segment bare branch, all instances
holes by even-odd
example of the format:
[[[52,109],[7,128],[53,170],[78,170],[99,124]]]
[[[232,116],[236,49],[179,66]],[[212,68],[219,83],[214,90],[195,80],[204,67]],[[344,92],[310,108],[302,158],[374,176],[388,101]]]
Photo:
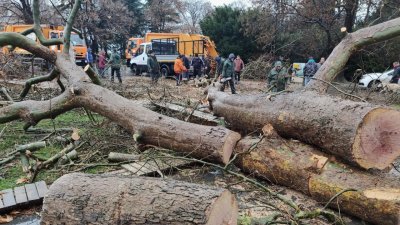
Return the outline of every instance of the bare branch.
[[[31,100],[27,101],[17,102],[8,106],[0,108],[0,124],[9,122],[14,120],[21,119],[25,121],[30,125],[34,125],[43,119],[54,118],[59,115],[74,108],[77,108],[78,106],[75,101],[71,100],[73,96],[70,92],[64,92],[63,94],[52,99],[45,101],[35,101]]]
[[[59,72],[55,69],[53,69],[48,75],[32,78],[26,81],[25,86],[23,90],[20,95],[20,100],[22,100],[25,98],[29,91],[32,85],[35,84],[40,83],[46,81],[50,81],[56,78],[59,74]]]
[[[37,37],[42,45],[47,46],[62,44],[62,39],[53,39],[49,40],[45,38],[41,29],[40,22],[40,17],[39,0],[33,0],[32,11],[33,11],[34,29],[35,33]]]

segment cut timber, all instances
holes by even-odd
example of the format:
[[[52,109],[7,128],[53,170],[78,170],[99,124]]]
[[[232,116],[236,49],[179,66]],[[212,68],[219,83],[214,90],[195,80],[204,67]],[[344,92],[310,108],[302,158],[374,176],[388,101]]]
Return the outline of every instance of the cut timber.
[[[238,207],[234,196],[228,190],[178,181],[144,177],[121,177],[109,175],[69,174],[58,179],[50,188],[49,192],[44,201],[41,225],[49,224],[53,225],[64,224],[74,225],[87,224],[166,224],[207,224],[211,225],[228,224],[236,225]]]
[[[90,66],[89,64],[84,67],[84,68],[85,73],[87,74],[94,84],[101,85],[101,82],[98,75],[96,73]]]
[[[341,191],[352,189],[356,189],[358,191],[350,191],[342,194],[330,204],[330,207],[337,208],[341,211],[378,225],[396,225],[400,224],[400,182],[397,177],[395,179],[371,175],[357,169],[348,167],[338,162],[328,160],[327,156],[321,153],[311,146],[295,141],[275,137],[273,138],[265,138],[261,141],[254,139],[246,138],[240,141],[237,146],[237,153],[244,153],[239,155],[236,165],[247,173],[252,174],[274,183],[283,185],[302,192],[310,196],[314,199],[325,204],[334,196]]]
[[[46,142],[44,141],[40,141],[42,142],[34,142],[29,144],[21,145],[16,146],[16,151],[23,153],[27,150],[32,151],[33,151],[46,147]]]
[[[108,156],[108,160],[112,162],[118,162],[131,161],[135,161],[140,159],[140,155],[128,154],[114,152],[110,152]]]
[[[272,97],[268,95],[245,96],[231,95],[209,88],[208,98],[214,114],[224,117],[231,127],[246,133],[261,129],[265,124],[271,124],[281,136],[300,140],[306,143],[314,145],[329,153],[338,156],[351,163],[366,169],[372,168],[385,169],[400,155],[400,112],[396,110],[365,103],[355,102],[307,91],[276,95]]]

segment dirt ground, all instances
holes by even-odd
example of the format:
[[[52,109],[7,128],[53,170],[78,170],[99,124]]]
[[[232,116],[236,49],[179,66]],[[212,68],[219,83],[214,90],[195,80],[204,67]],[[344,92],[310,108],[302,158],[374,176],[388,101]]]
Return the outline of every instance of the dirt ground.
[[[226,174],[222,171],[210,166],[196,165],[185,168],[181,168],[165,175],[170,178],[226,188],[235,193],[239,202],[239,212],[243,219],[252,217],[261,218],[272,215],[278,208],[280,213],[289,215],[290,210],[288,206],[257,188],[232,175]],[[205,98],[204,88],[195,87],[195,81],[191,80],[186,84],[175,86],[175,80],[168,78],[161,78],[157,85],[151,85],[149,76],[132,76],[129,70],[122,69],[123,83],[111,83],[108,78],[102,80],[104,86],[114,90],[121,95],[132,100],[158,100],[163,99],[170,102],[178,103],[187,107],[193,106],[200,100]],[[89,130],[84,138],[92,144],[90,148],[86,148],[84,155],[80,156],[81,160],[87,159],[86,163],[104,159],[110,151],[134,152],[131,147],[135,144],[128,134],[119,127],[104,118],[97,121],[102,125],[96,128],[106,131],[104,136],[94,137]],[[274,185],[260,181],[266,186],[294,201],[304,209],[312,210],[321,207],[323,203],[319,203],[300,193],[281,186]],[[367,90],[355,89],[351,83],[336,84],[342,90],[352,93],[375,103],[392,105],[397,103],[387,101],[388,95]],[[60,92],[55,82],[47,82],[34,87],[26,98],[40,100],[47,99]],[[254,94],[263,92],[267,90],[265,81],[243,80],[236,86],[238,94]],[[6,86],[15,99],[21,90],[23,81],[14,79],[0,81],[0,85]],[[367,224],[356,219],[341,215],[347,224]],[[331,224],[324,219],[318,217],[317,219],[309,220],[306,224]],[[290,83],[287,90],[292,91],[302,88],[301,82]],[[106,168],[95,172],[97,173],[108,172],[121,169],[113,167]],[[60,174],[77,171],[76,167],[72,169],[64,168]],[[328,93],[348,97],[332,88]],[[80,124],[90,130],[95,128],[86,124]],[[241,224],[250,224],[243,220]],[[19,166],[15,162],[11,166]],[[234,168],[239,173],[240,169]],[[86,172],[94,172],[83,169]]]

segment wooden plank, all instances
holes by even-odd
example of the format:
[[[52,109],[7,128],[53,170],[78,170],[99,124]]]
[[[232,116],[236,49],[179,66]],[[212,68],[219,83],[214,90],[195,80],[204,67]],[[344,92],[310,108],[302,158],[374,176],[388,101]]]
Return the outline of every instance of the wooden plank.
[[[44,198],[48,191],[48,188],[45,182],[46,181],[38,181],[40,182],[36,182],[35,184],[38,192],[39,198]]]
[[[5,208],[16,205],[16,200],[15,202],[14,194],[12,189],[9,189],[1,191],[2,195],[3,203]]]
[[[37,191],[36,186],[35,184],[26,184],[25,187],[27,195],[29,201],[34,201],[39,200],[39,196]]]
[[[19,204],[26,203],[28,200],[26,193],[25,187],[23,186],[19,186],[21,187],[15,187],[14,190],[16,203]]]

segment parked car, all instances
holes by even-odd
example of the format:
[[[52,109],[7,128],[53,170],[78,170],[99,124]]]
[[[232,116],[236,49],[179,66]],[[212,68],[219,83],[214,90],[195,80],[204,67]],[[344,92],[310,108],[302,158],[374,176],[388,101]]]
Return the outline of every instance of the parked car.
[[[392,78],[394,70],[393,69],[382,73],[370,73],[362,75],[361,79],[359,81],[358,85],[367,88],[377,88],[381,87],[381,84],[384,83],[389,83]]]

